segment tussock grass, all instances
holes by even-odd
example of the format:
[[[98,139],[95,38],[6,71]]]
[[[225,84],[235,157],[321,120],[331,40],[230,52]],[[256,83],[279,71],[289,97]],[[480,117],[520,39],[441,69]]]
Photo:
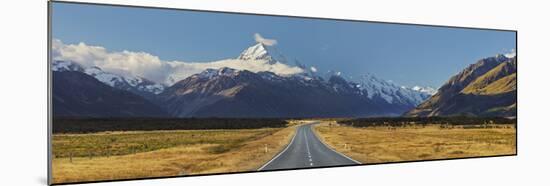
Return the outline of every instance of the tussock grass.
[[[294,133],[295,126],[285,128],[244,129],[236,130],[201,130],[133,132],[106,132],[90,134],[62,134],[53,136],[53,144],[54,158],[52,164],[54,183],[108,180],[182,175],[246,171],[255,170],[270,159],[288,143]],[[90,152],[93,154],[90,159]]]
[[[339,151],[363,163],[376,163],[453,158],[516,154],[515,142],[516,136],[514,125],[483,125],[479,127],[470,127],[463,128],[459,126],[454,126],[450,128],[439,125],[413,126],[401,127],[386,127],[378,126],[359,128],[340,125],[326,122],[315,127],[315,132],[329,145]]]
[[[206,143],[213,144],[218,144],[218,146],[234,146],[252,138],[262,137],[272,133],[277,129],[258,129],[256,130],[189,130],[169,131],[133,132],[104,132],[100,133],[79,135],[80,134],[62,134],[53,136],[53,156],[59,158],[72,156],[75,157],[86,157],[92,154],[92,156],[100,156],[123,155],[151,151],[184,145],[202,144]]]

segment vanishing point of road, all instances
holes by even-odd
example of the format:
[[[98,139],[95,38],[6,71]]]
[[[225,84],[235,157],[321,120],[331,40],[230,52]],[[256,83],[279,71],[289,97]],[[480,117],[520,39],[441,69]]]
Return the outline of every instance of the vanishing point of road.
[[[361,163],[348,157],[328,147],[320,140],[312,130],[312,125],[318,124],[320,122],[310,122],[312,123],[305,124],[298,127],[294,136],[286,148],[257,170],[267,170],[290,169],[316,167],[351,165],[359,164]]]

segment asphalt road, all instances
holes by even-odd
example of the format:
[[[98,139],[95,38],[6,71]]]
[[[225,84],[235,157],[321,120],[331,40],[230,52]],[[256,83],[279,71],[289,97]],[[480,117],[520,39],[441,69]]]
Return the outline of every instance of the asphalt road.
[[[360,163],[342,154],[335,151],[328,147],[316,136],[312,130],[311,126],[320,123],[318,122],[314,122],[297,127],[295,135],[288,146],[267,163],[262,166],[259,170],[267,170],[290,169],[300,168],[333,166],[358,164]]]

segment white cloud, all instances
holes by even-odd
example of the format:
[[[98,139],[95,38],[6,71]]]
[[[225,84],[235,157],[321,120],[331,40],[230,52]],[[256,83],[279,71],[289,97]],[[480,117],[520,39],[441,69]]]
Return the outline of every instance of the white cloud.
[[[254,36],[255,41],[259,43],[262,43],[267,46],[272,46],[277,44],[277,40],[273,39],[267,39],[263,37],[258,33],[255,33]]]
[[[313,66],[312,67],[311,65],[310,70],[315,73],[316,71],[317,73],[317,68]]]
[[[170,85],[176,82],[194,74],[199,73],[208,68],[215,69],[226,67],[242,70],[248,70],[253,72],[270,71],[280,75],[289,75],[303,72],[302,69],[281,63],[270,64],[261,60],[246,60],[230,59],[211,62],[196,62],[166,61],[162,60],[157,56],[144,52],[122,51],[109,51],[103,47],[99,46],[91,46],[84,43],[72,44],[65,44],[59,40],[55,39],[52,43],[52,56],[54,60],[64,60],[76,62],[86,67],[98,66],[106,71],[121,74],[129,74],[146,78],[153,81]]]

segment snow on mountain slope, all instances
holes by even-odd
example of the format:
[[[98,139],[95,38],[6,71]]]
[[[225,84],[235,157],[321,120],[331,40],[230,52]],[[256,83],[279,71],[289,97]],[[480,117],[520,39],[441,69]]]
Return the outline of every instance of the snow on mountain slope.
[[[431,95],[435,95],[433,94],[437,93],[437,90],[431,87],[429,87],[415,86],[411,88],[413,90],[424,93]]]
[[[158,56],[142,51],[109,51],[106,47],[89,45],[84,43],[66,44],[60,40],[54,39],[52,45],[52,58],[56,60],[77,62],[85,67],[97,66],[105,70],[119,69],[130,73],[136,76],[145,78],[155,82],[169,86],[194,74],[199,73],[209,68],[216,69],[228,67],[240,70],[248,70],[252,72],[269,71],[281,75],[289,75],[298,73],[302,73],[303,69],[285,64],[286,61],[283,55],[278,55],[277,51],[273,46],[271,51],[265,44],[255,45],[260,42],[254,43],[256,50],[254,50],[254,46],[244,51],[240,60],[238,54],[233,58],[211,61],[173,61],[163,60]],[[266,53],[262,54],[264,48]]]
[[[250,47],[245,50],[239,55],[237,59],[246,60],[263,60],[267,61],[268,64],[274,64],[278,61],[271,55],[271,52],[268,52],[267,46],[259,42],[254,45]]]
[[[221,72],[219,69],[225,68],[232,69],[231,73],[237,73],[241,70],[247,70],[256,73],[261,73],[263,78],[269,79],[275,81],[281,81],[279,76],[290,77],[294,77],[302,83],[307,83],[312,80],[320,80],[324,79],[317,75],[318,69],[313,66],[307,66],[301,63],[296,60],[294,67],[281,62],[277,59],[287,60],[284,56],[275,51],[273,47],[270,47],[258,42],[254,45],[246,49],[235,59],[231,59],[208,63],[208,67],[215,67],[194,73],[200,77],[211,78]],[[369,99],[373,99],[377,97],[384,99],[388,103],[392,103],[416,106],[426,99],[431,95],[431,89],[419,87],[413,88],[403,87],[391,82],[380,79],[372,75],[368,74],[361,77],[360,82],[353,82],[348,80],[338,83],[339,86],[352,86],[366,91],[359,91],[359,95],[365,92]],[[328,71],[327,81],[333,76],[340,76],[343,74],[338,71]],[[184,77],[188,77],[192,75],[178,73],[182,76],[171,78],[176,80]],[[260,72],[270,72],[274,73],[273,75]],[[332,87],[338,91],[339,87]],[[278,55],[278,58],[273,57],[273,55]],[[184,70],[190,72],[193,70]]]
[[[371,74],[367,74],[360,76],[357,86],[361,89],[366,91],[369,98],[372,99],[375,97],[380,97],[389,103],[397,103],[412,104],[417,105],[425,100],[430,97],[430,94],[424,92],[419,89],[411,88],[400,86],[390,81],[388,81],[378,78]]]
[[[238,75],[239,70],[238,70],[225,67],[224,68],[218,69],[207,69],[204,71],[198,74],[194,75],[195,76],[202,79],[211,79],[217,76],[233,76]]]
[[[84,70],[85,69],[81,66],[75,63],[68,61],[54,61],[51,69],[54,71],[61,71],[59,72],[66,71],[78,71],[83,72]]]
[[[94,77],[107,85],[125,90],[131,90],[135,92],[142,92],[154,94],[159,94],[167,87],[196,74],[201,74],[207,77],[211,76],[214,70],[226,68],[234,69],[238,71],[246,70],[255,73],[270,72],[278,76],[287,77],[295,77],[299,80],[305,83],[313,80],[320,81],[325,81],[317,67],[303,65],[296,60],[294,66],[287,63],[286,57],[279,53],[274,46],[268,46],[260,42],[258,42],[244,50],[236,58],[207,62],[197,62],[163,61],[157,57],[146,53],[141,53],[123,52],[120,54],[116,52],[110,53],[105,50],[101,54],[102,58],[80,63],[78,64],[87,64],[89,68],[84,68],[72,65],[68,60],[55,62],[53,69],[57,71],[66,70],[76,70],[84,72]],[[398,85],[375,77],[371,75],[366,75],[359,80],[354,77],[355,82],[353,86],[362,89],[361,94],[365,94],[370,98],[380,98],[390,103],[418,104],[428,97],[431,92],[427,89],[402,87]],[[110,71],[102,70],[102,68],[112,70],[123,69],[138,74],[138,76],[128,75],[123,75]],[[80,49],[93,48],[98,49],[98,47],[90,46],[83,44],[75,46],[58,43],[63,48],[79,47]],[[145,55],[146,57],[140,58],[134,57],[134,58],[125,59],[132,62],[133,66],[120,56],[132,56],[135,55]],[[341,76],[342,72],[329,71],[329,76],[325,78],[328,82],[329,77],[333,75]],[[134,72],[131,67],[146,65],[146,70],[141,69]],[[278,80],[278,77],[265,73],[263,77]],[[67,58],[67,56],[56,56],[55,60]],[[70,54],[71,49],[64,52],[57,52],[60,54]],[[145,75],[142,71],[146,71],[146,74],[157,74],[153,76],[144,76]],[[150,81],[142,77],[151,77],[155,81]],[[77,59],[88,59],[86,58],[74,58]]]
[[[192,75],[200,73],[208,69],[216,69],[229,68],[237,70],[247,70],[255,73],[267,71],[283,76],[289,76],[304,73],[306,69],[286,64],[286,58],[273,47],[269,47],[259,42],[246,49],[235,59],[226,59],[209,62],[167,62],[171,67],[171,73],[164,82],[166,85],[171,85]]]
[[[150,93],[157,94],[161,93],[164,89],[162,85],[143,78],[135,76],[124,76],[104,71],[98,67],[93,67],[85,69],[85,73],[94,77],[100,81],[112,87],[128,90],[137,89],[138,91]]]
[[[504,56],[510,59],[514,58],[515,56],[516,58],[516,52],[517,51],[513,50],[511,52],[504,54]]]
[[[302,73],[304,70],[297,67],[291,66],[278,62],[273,64],[269,64],[266,60],[254,60],[228,59],[218,61],[203,63],[186,63],[184,64],[176,62],[170,62],[172,66],[171,73],[164,82],[164,83],[168,85],[172,85],[177,82],[195,74],[200,73],[205,70],[210,69],[220,69],[225,67],[234,69],[239,70],[247,70],[255,73],[260,72],[267,71],[272,72],[279,75],[286,76]]]
[[[98,67],[83,68],[82,66],[77,63],[68,61],[54,61],[52,65],[52,71],[77,71],[82,72],[91,76],[95,78],[101,82],[106,84],[112,87],[130,91],[135,92],[141,92],[155,94],[159,94],[166,88],[162,85],[140,77],[136,76],[124,76],[104,71]]]
[[[94,77],[100,81],[112,87],[115,87],[117,84],[122,82],[126,80],[121,76],[105,72],[98,67],[92,67],[90,68],[85,69],[85,73]]]

